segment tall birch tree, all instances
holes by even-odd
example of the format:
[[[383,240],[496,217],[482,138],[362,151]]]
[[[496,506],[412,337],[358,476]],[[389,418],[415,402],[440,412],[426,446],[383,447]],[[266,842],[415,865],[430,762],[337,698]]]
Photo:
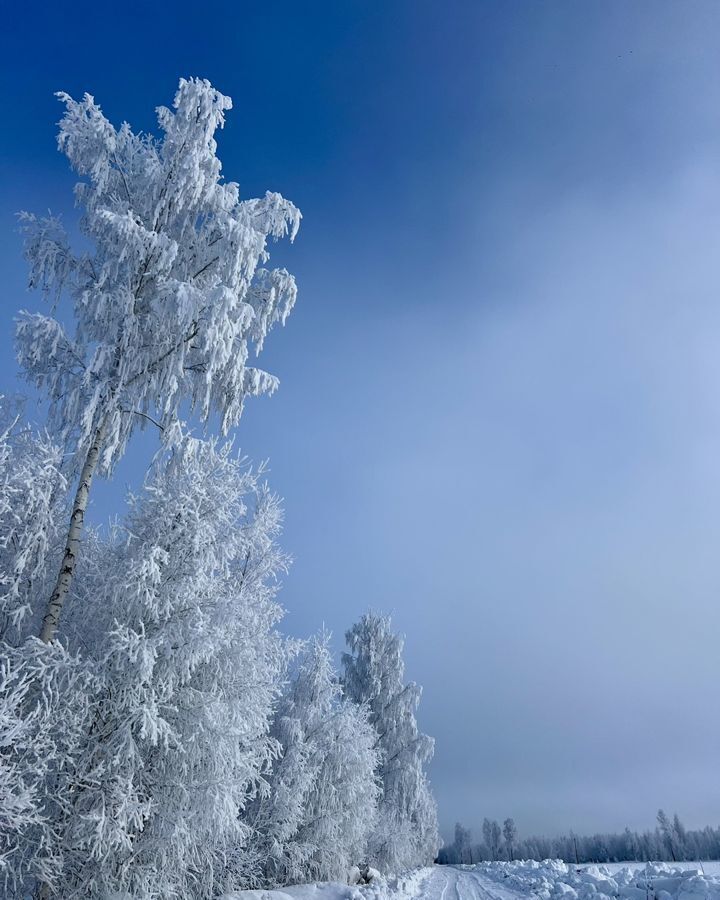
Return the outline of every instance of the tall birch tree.
[[[278,379],[248,363],[251,352],[259,353],[273,324],[284,322],[296,299],[295,279],[283,268],[267,269],[269,239],[296,236],[301,216],[296,207],[275,192],[258,199],[241,199],[238,183],[222,181],[215,135],[232,103],[205,79],[181,79],[172,109],[158,108],[159,136],[134,132],[126,122],[116,129],[88,93],[79,101],[61,92],[64,109],[57,144],[81,179],[74,192],[81,211],[80,230],[90,250],[74,251],[58,217],[22,215],[30,284],[57,303],[63,296],[72,300],[72,325],[66,329],[59,316],[70,319],[60,306],[58,314],[23,313],[17,324],[18,356],[27,377],[47,393],[54,433],[72,455],[71,473],[76,481],[62,562],[44,614],[41,639],[52,641],[75,573],[88,499],[96,473],[109,474],[124,452],[135,427],[154,421],[167,439],[174,434],[179,405],[185,402],[203,422],[217,413],[223,434],[239,422],[246,396],[274,392]]]

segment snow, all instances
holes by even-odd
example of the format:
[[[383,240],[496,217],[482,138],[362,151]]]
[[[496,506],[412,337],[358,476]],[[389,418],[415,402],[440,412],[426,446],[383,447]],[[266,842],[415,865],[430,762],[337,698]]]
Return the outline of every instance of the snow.
[[[672,868],[683,869],[699,869],[706,875],[720,875],[720,861],[716,860],[702,861],[682,862],[672,863]],[[606,863],[604,867],[608,869],[612,872],[617,872],[625,868],[630,868],[634,870],[642,869],[646,866],[646,862],[631,862]]]
[[[459,868],[521,895],[529,895],[540,900],[600,900],[597,895],[625,900],[720,900],[720,863],[623,863],[608,865],[570,865],[558,860],[546,860],[542,862],[531,861],[482,863]]]
[[[222,900],[391,900],[410,900],[423,895],[423,889],[433,872],[432,868],[422,867],[392,878],[376,877],[368,884],[360,885],[350,885],[337,882],[319,882],[285,887],[281,890],[251,890],[231,892],[223,895]]]
[[[224,895],[223,900],[444,900],[453,896],[460,900],[553,900],[605,900],[610,897],[619,900],[720,900],[720,862],[687,862],[675,864],[618,863],[607,865],[569,865],[558,860],[482,863],[470,866],[440,866],[421,868],[392,879],[377,878],[367,885],[350,885],[333,882],[298,885],[270,891],[241,891]]]

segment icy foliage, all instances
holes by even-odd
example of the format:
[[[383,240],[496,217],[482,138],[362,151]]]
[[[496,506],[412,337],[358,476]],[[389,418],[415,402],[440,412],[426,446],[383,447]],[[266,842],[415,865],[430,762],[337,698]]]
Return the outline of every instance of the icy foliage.
[[[404,684],[403,642],[400,637],[392,633],[389,618],[367,613],[346,635],[350,652],[343,655],[344,669],[344,686],[347,697],[368,707],[372,724],[378,735],[377,745],[380,752],[379,776],[382,787],[377,826],[370,841],[370,859],[384,871],[397,871],[412,866],[432,863],[439,845],[436,807],[423,769],[433,754],[433,740],[418,730],[415,714],[422,690],[414,683]]]
[[[27,889],[38,879],[49,884],[57,883],[65,861],[60,829],[72,802],[72,793],[76,783],[75,765],[80,745],[90,723],[89,697],[92,692],[92,680],[82,663],[56,644],[47,646],[33,637],[18,647],[0,644],[0,880],[6,897],[27,896]]]
[[[276,715],[273,732],[281,751],[270,776],[270,791],[257,802],[254,818],[266,884],[285,884],[308,880],[331,880],[345,878],[351,865],[364,859],[368,837],[374,824],[378,787],[375,772],[378,762],[375,732],[368,722],[366,709],[343,699],[332,661],[327,634],[311,640],[301,659],[296,676],[290,683]]]
[[[58,541],[67,485],[60,470],[61,456],[59,449],[46,435],[37,435],[27,427],[17,427],[20,411],[4,398],[0,398],[0,449],[0,639],[17,645],[32,630],[32,613],[38,613],[37,599],[47,590],[49,557],[58,549]]]
[[[228,853],[241,853],[251,834],[240,813],[259,786],[274,747],[267,731],[284,664],[284,646],[275,626],[282,612],[273,598],[287,561],[275,543],[282,521],[278,500],[227,446],[186,438],[155,471],[140,495],[131,499],[131,512],[109,545],[95,544],[92,559],[85,564],[73,608],[101,623],[98,642],[91,648],[101,680],[93,701],[94,720],[78,759],[78,783],[63,839],[67,850],[63,897],[105,897],[117,892],[136,898],[164,896],[194,899],[212,897],[220,879],[227,879]]]
[[[23,314],[17,325],[18,354],[25,373],[50,399],[49,439],[17,426],[15,413],[0,405],[0,873],[6,897],[117,900],[206,900],[248,884],[348,877],[353,866],[397,871],[432,859],[437,841],[436,811],[423,770],[433,747],[414,722],[419,688],[403,684],[402,645],[385,620],[367,617],[350,633],[344,695],[325,636],[309,642],[289,680],[288,662],[296,645],[279,635],[278,580],[289,562],[278,546],[283,511],[263,478],[217,439],[197,440],[180,424],[180,410],[225,433],[238,423],[246,396],[275,390],[276,378],[248,364],[276,323],[284,322],[296,299],[295,281],[286,270],[266,268],[269,240],[296,236],[301,214],[278,194],[241,201],[237,184],[222,182],[214,137],[231,102],[202,79],[181,80],[173,109],[159,109],[159,138],[112,126],[89,95],[77,102],[64,93],[59,145],[82,180],[76,187],[85,252],[74,251],[58,219],[23,215],[31,283],[57,303],[69,295],[74,315]],[[150,422],[159,428],[163,441],[142,489],[110,531],[85,530],[84,518],[95,473],[113,471],[136,426]],[[71,498],[66,478],[77,481]]]
[[[179,404],[187,399],[204,420],[216,410],[224,433],[239,420],[246,396],[275,390],[276,378],[247,364],[252,347],[259,352],[272,325],[285,320],[297,297],[294,279],[285,269],[267,270],[268,239],[296,235],[301,213],[278,194],[268,192],[264,198],[241,200],[237,183],[223,181],[214,137],[232,103],[203,79],[181,79],[172,110],[162,107],[157,111],[161,137],[133,132],[127,123],[115,129],[89,94],[79,101],[60,93],[65,109],[57,142],[82,180],[76,187],[76,201],[83,210],[80,228],[93,249],[88,253],[74,252],[58,219],[23,215],[31,285],[56,298],[67,291],[74,303],[75,328],[69,333],[55,317],[24,313],[17,325],[19,359],[30,379],[49,392],[54,426],[83,454],[101,432],[100,466],[107,472],[122,454],[135,425],[156,418],[163,427],[174,421]]]

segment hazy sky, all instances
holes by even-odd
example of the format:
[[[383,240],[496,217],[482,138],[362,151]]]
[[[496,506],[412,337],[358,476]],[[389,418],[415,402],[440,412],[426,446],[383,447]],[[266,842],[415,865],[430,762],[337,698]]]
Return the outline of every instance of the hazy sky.
[[[278,189],[299,205],[305,216],[297,243],[274,256],[299,277],[300,301],[286,328],[270,338],[262,362],[283,380],[278,395],[249,403],[238,440],[250,457],[271,459],[271,482],[287,503],[285,546],[297,560],[283,590],[287,631],[303,635],[326,623],[341,646],[343,631],[367,608],[390,612],[405,635],[409,675],[424,685],[420,725],[437,739],[431,774],[446,835],[457,818],[478,831],[483,817],[514,816],[521,832],[650,827],[659,805],[678,812],[690,826],[720,822],[720,640],[720,4],[713,2],[386,1],[345,2],[64,3],[47,1],[6,9],[0,47],[3,89],[0,249],[4,291],[0,390],[15,390],[10,321],[17,307],[41,305],[24,287],[25,272],[13,215],[20,208],[61,212],[72,222],[72,175],[54,145],[58,90],[93,93],[112,120],[152,129],[155,105],[170,103],[179,75],[203,75],[236,101],[218,149],[227,175],[247,196]],[[99,485],[92,513],[97,522],[118,511],[125,485],[138,483],[155,443],[149,433],[132,447],[113,484]]]

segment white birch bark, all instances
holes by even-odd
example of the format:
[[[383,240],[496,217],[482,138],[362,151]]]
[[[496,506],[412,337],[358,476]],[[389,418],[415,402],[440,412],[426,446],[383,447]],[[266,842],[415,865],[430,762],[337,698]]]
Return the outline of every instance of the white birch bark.
[[[98,462],[105,429],[101,426],[97,431],[82,468],[73,504],[63,558],[55,587],[49,599],[43,619],[40,637],[44,643],[49,643],[54,639],[65,600],[70,590],[75,572],[91,486]]]

